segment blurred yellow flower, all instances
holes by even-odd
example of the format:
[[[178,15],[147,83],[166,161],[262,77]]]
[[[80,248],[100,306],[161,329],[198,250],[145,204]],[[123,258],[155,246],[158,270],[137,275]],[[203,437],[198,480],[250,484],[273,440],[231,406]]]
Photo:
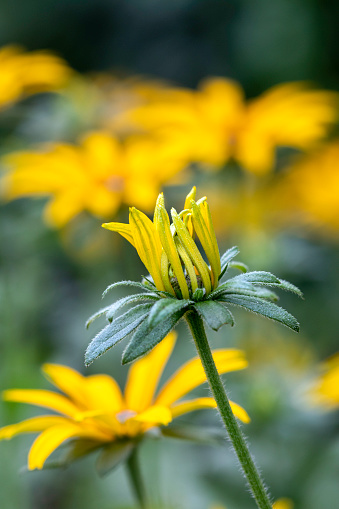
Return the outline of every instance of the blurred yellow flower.
[[[292,501],[290,499],[284,498],[282,498],[278,500],[273,504],[273,509],[293,509],[294,505]]]
[[[221,270],[220,255],[208,205],[205,197],[195,202],[196,189],[194,186],[186,198],[183,211],[178,214],[173,208],[171,212],[173,222],[171,226],[165,206],[164,199],[162,192],[158,197],[154,213],[154,223],[146,215],[134,207],[130,208],[129,224],[115,223],[104,223],[103,227],[121,234],[125,238],[136,248],[140,258],[151,275],[158,290],[166,291],[176,297],[179,293],[179,298],[188,299],[192,296],[199,286],[204,288],[207,295],[218,286],[219,277]],[[199,239],[210,263],[210,267],[205,262],[194,240],[195,233]]]
[[[277,500],[273,505],[273,509],[293,509],[294,505],[292,501],[291,500],[286,498],[284,498]],[[213,509],[228,509],[224,506],[220,505],[214,505],[210,508]]]
[[[43,92],[53,91],[64,85],[72,72],[65,62],[60,58],[46,51],[41,51],[25,52],[21,47],[11,45],[0,48],[0,65],[1,69],[0,78],[0,109],[28,95]]]
[[[323,363],[322,368],[323,373],[319,377],[315,385],[310,391],[310,395],[312,402],[326,409],[331,410],[339,408],[339,352]]]
[[[320,227],[322,231],[335,233],[339,232],[339,141],[335,140],[317,151],[299,159],[296,163],[290,166],[280,180],[276,184],[274,188],[274,196],[285,218],[293,224],[298,223],[311,226]]]
[[[16,389],[4,391],[3,398],[8,401],[27,403],[48,408],[60,414],[34,417],[18,423],[0,428],[0,439],[10,439],[17,434],[29,432],[40,432],[31,448],[28,457],[28,469],[42,469],[46,460],[65,440],[82,439],[99,448],[117,442],[136,441],[152,428],[167,424],[177,417],[192,411],[205,408],[217,408],[214,399],[210,397],[203,397],[182,401],[178,401],[189,392],[207,380],[199,358],[192,359],[177,370],[155,396],[159,379],[176,342],[176,333],[171,333],[147,355],[133,364],[129,371],[124,396],[114,379],[107,375],[94,375],[86,377],[66,366],[50,364],[43,365],[43,371],[46,376],[63,394],[45,390]],[[220,349],[213,352],[214,359],[220,373],[243,369],[248,365],[243,354],[240,350]],[[235,403],[231,403],[234,414],[244,422],[249,422],[249,418],[244,409]]]
[[[185,166],[182,160],[171,156],[166,146],[144,137],[129,137],[125,143],[121,143],[107,132],[100,131],[89,133],[79,145],[61,144],[48,145],[44,152],[19,152],[10,154],[2,160],[9,170],[3,179],[3,195],[8,201],[25,196],[52,196],[45,210],[45,217],[48,222],[57,227],[62,227],[75,216],[84,210],[102,218],[115,214],[121,203],[135,203],[146,211],[153,207],[161,185],[167,182]]]
[[[318,141],[326,136],[330,125],[334,123],[338,115],[338,95],[332,92],[311,90],[303,83],[289,83],[277,85],[256,98],[246,102],[243,91],[237,83],[223,78],[205,80],[198,91],[183,89],[164,90],[162,94],[156,93],[154,100],[143,106],[133,109],[125,115],[125,120],[136,124],[151,132],[158,137],[165,139],[175,153],[181,153],[192,161],[220,166],[232,158],[236,159],[245,169],[256,174],[263,174],[273,169],[275,160],[275,149],[279,146],[287,146],[305,150],[311,149]]]

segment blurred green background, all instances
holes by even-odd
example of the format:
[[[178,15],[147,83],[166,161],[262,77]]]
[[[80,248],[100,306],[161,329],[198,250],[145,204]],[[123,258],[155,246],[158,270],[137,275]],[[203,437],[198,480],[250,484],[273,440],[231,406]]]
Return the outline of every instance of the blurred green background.
[[[304,80],[315,82],[320,88],[339,89],[339,51],[337,41],[339,6],[335,1],[286,0],[230,1],[205,0],[141,1],[13,0],[0,3],[0,45],[19,43],[29,50],[46,49],[56,51],[75,69],[82,73],[111,70],[123,74],[140,74],[168,80],[178,85],[194,87],[205,76],[226,76],[239,81],[250,98],[283,81]],[[221,251],[235,244],[241,248],[241,259],[253,270],[268,270],[300,287],[305,295],[305,302],[288,295],[281,295],[281,304],[301,321],[301,334],[297,336],[282,327],[236,310],[237,327],[208,334],[214,347],[237,347],[245,349],[250,361],[249,370],[225,376],[226,384],[233,399],[245,407],[253,420],[245,429],[254,454],[274,498],[289,497],[298,509],[337,509],[339,463],[338,412],[326,413],[309,406],[307,393],[318,373],[318,363],[338,350],[338,287],[339,283],[338,236],[326,236],[317,230],[297,228],[251,229],[245,226],[252,218],[244,216],[243,224],[220,236]],[[108,284],[120,279],[138,280],[145,270],[132,247],[119,237],[100,228],[100,219],[85,216],[63,233],[48,228],[40,217],[44,201],[20,200],[2,205],[0,212],[0,258],[1,388],[48,388],[39,371],[43,362],[65,363],[84,373],[83,356],[88,342],[99,328],[99,323],[87,332],[83,327],[87,317],[101,306],[101,294]],[[179,441],[164,440],[144,443],[142,450],[143,469],[148,489],[158,507],[182,509],[208,509],[218,503],[230,509],[249,509],[255,506],[248,494],[232,453],[226,443],[224,448],[203,447]],[[25,464],[32,437],[21,436],[12,441],[0,443],[0,504],[2,509],[53,509],[133,507],[133,500],[123,466],[103,480],[97,477],[92,456],[65,471],[48,471],[17,474]],[[46,97],[28,99],[10,114],[5,112],[0,121],[1,153],[43,140],[65,139],[63,102]],[[229,184],[226,171],[214,174],[196,172],[192,180],[165,189],[166,203],[180,209],[192,182],[197,184],[199,196]],[[124,384],[127,369],[120,366],[120,346],[92,364],[85,373],[108,373]],[[179,364],[196,354],[186,329],[181,323],[176,349],[164,375],[164,380]],[[0,424],[5,425],[39,413],[20,404],[0,404]],[[190,422],[221,426],[217,413],[205,410],[184,418]],[[117,220],[127,221],[127,207],[121,209]],[[198,393],[208,394],[205,385]],[[108,302],[121,294],[106,297]],[[213,216],[213,198],[209,199]]]

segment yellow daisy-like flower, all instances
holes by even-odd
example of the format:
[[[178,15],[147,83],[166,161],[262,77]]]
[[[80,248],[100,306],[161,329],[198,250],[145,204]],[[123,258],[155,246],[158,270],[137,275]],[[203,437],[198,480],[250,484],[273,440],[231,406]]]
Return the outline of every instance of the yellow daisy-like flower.
[[[72,73],[71,69],[67,65],[62,59],[46,51],[25,52],[21,47],[10,45],[0,49],[0,65],[1,69],[0,80],[0,108],[5,107],[18,100],[28,95],[43,92],[53,91],[58,89],[65,84]]]
[[[319,377],[314,386],[310,392],[310,396],[313,403],[329,410],[339,409],[339,352],[323,363],[322,368],[323,373]]]
[[[172,332],[150,353],[132,365],[129,371],[127,383],[123,394],[114,379],[107,375],[94,375],[85,377],[71,368],[62,365],[46,364],[42,368],[45,375],[63,394],[45,390],[14,389],[5,391],[3,395],[5,400],[32,404],[48,408],[62,415],[48,415],[31,418],[17,424],[6,426],[0,429],[0,439],[9,439],[20,433],[33,432],[40,433],[30,449],[27,466],[31,470],[43,468],[46,460],[57,448],[67,440],[71,440],[75,447],[80,443],[89,447],[83,449],[86,453],[95,448],[109,446],[115,443],[124,450],[123,458],[127,457],[143,435],[152,428],[168,424],[175,418],[192,411],[205,408],[217,408],[214,399],[210,397],[202,397],[181,401],[182,397],[207,380],[199,358],[191,360],[178,369],[155,395],[158,383],[164,368],[175,344],[176,335]],[[213,356],[220,373],[243,369],[248,365],[243,354],[240,350],[221,349],[213,351]],[[245,410],[235,403],[231,403],[234,414],[244,422],[249,422],[249,418]]]
[[[48,223],[60,228],[81,212],[86,211],[102,218],[115,214],[121,203],[130,203],[136,200],[138,206],[148,210],[153,206],[161,185],[167,182],[185,166],[182,160],[171,156],[167,147],[144,137],[131,137],[123,144],[108,133],[99,131],[88,134],[78,146],[67,144],[57,144],[47,147],[44,152],[21,152],[10,154],[4,158],[4,163],[9,169],[3,180],[3,195],[6,199],[11,200],[25,196],[52,196],[45,210],[45,217]]]
[[[173,208],[171,212],[173,224],[171,225],[165,206],[163,194],[158,195],[153,222],[142,212],[134,207],[130,209],[129,225],[118,223],[104,223],[103,227],[119,233],[129,241],[136,249],[140,257],[153,279],[156,288],[161,291],[165,291],[174,296],[178,296],[184,299],[189,299],[199,287],[204,288],[207,295],[218,286],[218,279],[221,272],[220,255],[214,231],[209,208],[205,197],[195,202],[196,189],[194,186],[186,199],[183,211],[178,214]],[[199,239],[209,262],[210,268],[202,256],[194,239],[195,233]]]
[[[85,362],[89,364],[132,332],[135,332],[123,355],[122,363],[131,362],[148,352],[170,332],[181,318],[192,311],[197,311],[214,331],[226,324],[234,325],[234,319],[228,304],[239,306],[279,322],[296,331],[300,329],[296,319],[286,311],[274,303],[278,298],[274,292],[259,286],[279,288],[302,295],[299,289],[269,273],[263,271],[247,272],[247,267],[240,262],[231,261],[239,252],[237,247],[230,248],[220,257],[218,246],[206,197],[195,202],[196,189],[194,186],[187,196],[183,210],[178,214],[175,209],[171,209],[172,225],[166,210],[162,192],[158,197],[152,222],[145,214],[134,207],[130,208],[129,224],[117,223],[105,223],[102,227],[118,233],[128,240],[136,249],[140,258],[149,272],[153,282],[146,277],[143,283],[132,281],[123,281],[114,283],[107,288],[103,295],[117,286],[126,285],[141,288],[145,292],[126,297],[98,311],[87,321],[88,325],[104,314],[110,323],[93,339],[86,351]],[[243,273],[221,284],[220,280],[230,267],[235,267]],[[114,320],[115,313],[124,306],[133,304],[132,308]],[[200,252],[195,236],[203,248],[204,256]],[[205,261],[206,257],[210,265]]]
[[[272,193],[284,219],[294,224],[297,222],[306,225],[318,227],[321,233],[327,232],[337,234],[339,230],[339,173],[338,169],[339,149],[339,141],[335,140],[320,149],[298,160],[288,168],[273,188]]]
[[[132,122],[165,139],[176,153],[180,152],[193,161],[219,166],[234,158],[247,170],[256,174],[265,174],[274,168],[276,146],[287,146],[305,150],[311,149],[318,141],[326,136],[330,127],[338,117],[338,95],[332,92],[312,90],[302,83],[289,83],[277,85],[258,97],[247,102],[242,89],[237,83],[223,78],[205,80],[198,91],[193,91],[182,89],[165,90],[162,95],[150,103],[135,109],[125,115],[126,122]]]

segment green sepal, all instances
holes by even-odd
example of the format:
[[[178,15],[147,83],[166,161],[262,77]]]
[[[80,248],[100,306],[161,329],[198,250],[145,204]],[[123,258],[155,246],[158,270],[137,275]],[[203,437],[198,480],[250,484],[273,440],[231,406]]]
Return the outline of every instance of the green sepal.
[[[103,448],[97,460],[96,465],[96,469],[100,476],[103,476],[110,472],[114,469],[121,463],[127,460],[131,454],[133,450],[136,445],[134,441],[130,440],[118,440],[120,441],[115,441]]]
[[[233,246],[233,247],[229,249],[222,255],[220,260],[221,268],[221,272],[218,279],[220,280],[223,276],[227,270],[229,262],[240,252],[237,246]]]
[[[156,327],[160,322],[165,321],[173,314],[179,311],[188,307],[191,303],[191,301],[182,299],[183,300],[178,300],[174,298],[169,299],[161,299],[156,302],[152,307],[148,316],[148,323],[151,328]]]
[[[86,329],[98,318],[106,314],[107,321],[112,321],[113,318],[117,311],[126,305],[138,302],[145,300],[157,300],[160,298],[155,294],[144,294],[135,294],[128,296],[122,298],[110,305],[100,309],[89,318],[86,323]]]
[[[201,426],[179,425],[169,426],[161,428],[161,434],[166,437],[182,440],[191,441],[198,444],[207,445],[215,445],[219,446],[225,443],[225,438],[223,430],[216,428],[205,427]]]
[[[272,301],[278,301],[279,299],[277,295],[273,292],[264,288],[258,287],[251,283],[235,278],[233,278],[218,287],[213,293],[208,296],[208,300],[215,300],[213,299],[222,300],[222,296],[235,294],[240,295],[246,295],[261,298]]]
[[[264,271],[253,271],[242,274],[231,279],[238,280],[244,280],[251,283],[259,283],[261,284],[266,283],[280,283],[280,279],[275,276],[274,274]]]
[[[106,313],[106,317],[109,322],[113,321],[114,316],[123,306],[147,300],[155,301],[159,299],[159,298],[156,294],[152,294],[137,294],[130,296],[124,297],[120,299],[111,305]]]
[[[233,281],[244,281],[252,283],[254,285],[268,286],[276,288],[281,288],[282,290],[289,291],[296,294],[303,299],[303,293],[299,289],[299,288],[285,280],[278,278],[274,275],[268,272],[262,271],[253,271],[232,278]]]
[[[288,291],[295,294],[301,298],[303,299],[304,298],[303,294],[299,288],[287,281],[280,279],[279,278],[279,283],[251,283],[254,284],[259,284],[263,286],[268,286],[276,288],[279,288],[283,290]]]
[[[172,314],[165,320],[153,327],[149,326],[148,320],[145,320],[136,331],[124,352],[122,358],[122,364],[126,364],[131,362],[144,355],[158,344],[172,329],[181,318],[185,312],[185,308],[180,310]]]
[[[206,322],[213,330],[217,331],[222,325],[227,324],[234,325],[234,319],[230,311],[224,305],[219,302],[211,300],[196,303],[194,307],[196,308]]]
[[[127,281],[120,281],[112,284],[108,286],[102,295],[103,299],[107,294],[109,292],[113,289],[120,286],[128,286],[137,287],[150,292],[154,292],[154,288],[152,287],[148,284],[144,284],[140,282],[135,281],[131,281],[125,280]]]
[[[198,302],[203,300],[206,292],[205,293],[205,289],[201,288],[197,288],[193,294],[192,298],[194,302]]]
[[[296,332],[299,332],[299,324],[295,317],[282,308],[273,303],[254,297],[242,295],[223,295],[222,301],[239,306],[258,314],[276,321],[288,327]]]
[[[87,348],[85,355],[85,364],[87,366],[134,330],[147,316],[152,305],[147,303],[138,305],[130,309],[125,313],[117,318],[111,323],[110,323],[96,335]]]
[[[247,273],[249,269],[247,265],[241,262],[233,261],[231,261],[228,265],[229,268],[233,268],[238,270],[244,273]]]
[[[44,465],[44,470],[47,469],[66,468],[72,463],[83,457],[96,451],[101,447],[101,444],[97,441],[86,439],[73,439],[66,443],[61,445],[56,453],[58,457],[54,459],[54,452],[52,458],[53,459],[48,458]],[[27,465],[24,467],[20,468],[20,473],[29,472]]]

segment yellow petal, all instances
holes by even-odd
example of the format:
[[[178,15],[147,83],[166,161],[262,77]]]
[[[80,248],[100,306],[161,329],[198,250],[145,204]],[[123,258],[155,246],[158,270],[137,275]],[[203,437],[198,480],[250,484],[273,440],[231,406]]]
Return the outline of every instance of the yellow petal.
[[[177,235],[174,239],[176,247],[176,248],[181,259],[184,264],[190,280],[192,293],[193,294],[198,287],[198,284],[195,270],[190,258],[187,253],[185,249],[181,243]]]
[[[167,255],[164,250],[163,252],[162,250],[161,259],[161,275],[163,283],[165,287],[166,291],[174,296],[176,296],[175,291],[174,291],[170,281],[169,272],[169,261]]]
[[[54,426],[42,432],[33,443],[28,456],[28,466],[29,470],[42,469],[47,458],[67,439],[78,437],[82,437],[102,441],[106,440],[105,435],[99,432],[91,431],[87,429],[80,424],[70,423],[65,423],[67,424]]]
[[[129,221],[136,248],[140,258],[151,275],[158,290],[165,290],[161,277],[161,260],[162,246],[158,234],[152,221],[144,214],[135,208],[134,207],[130,209],[130,217]]]
[[[217,405],[214,399],[209,397],[205,397],[192,400],[185,401],[171,406],[172,415],[173,419],[179,416],[196,410],[210,408],[217,408]],[[231,408],[235,416],[245,423],[250,422],[250,419],[246,411],[240,406],[234,402],[230,401]]]
[[[57,416],[41,416],[28,419],[16,424],[6,426],[0,429],[0,439],[10,439],[15,436],[21,433],[39,432],[44,430],[52,426],[58,425],[68,421],[65,417]]]
[[[129,370],[125,391],[125,398],[127,409],[139,412],[147,409],[151,404],[160,378],[167,361],[174,347],[178,335],[172,331],[169,335],[144,357],[134,363]]]
[[[48,223],[59,228],[63,227],[68,222],[76,216],[85,209],[84,203],[78,193],[72,190],[66,190],[68,191],[57,195],[48,203],[44,211],[44,217]]]
[[[194,200],[195,200],[196,194],[196,186],[193,186],[191,190],[186,197],[184,207],[184,209],[190,209],[191,205],[191,201]]]
[[[158,425],[166,425],[172,421],[172,413],[169,408],[162,406],[156,405],[149,408],[136,416],[131,418],[130,420],[133,421],[141,422],[149,424]]]
[[[70,397],[76,405],[85,408],[87,407],[87,397],[85,389],[85,384],[86,378],[82,376],[79,372],[69,367],[56,364],[45,364],[41,367],[43,372],[49,381],[53,383],[59,389]]]
[[[70,400],[64,396],[51,391],[43,390],[17,389],[3,391],[3,399],[9,401],[25,403],[45,407],[68,416],[71,417],[75,416],[79,411],[78,407]]]
[[[112,413],[118,412],[124,408],[124,400],[120,388],[115,380],[107,375],[102,374],[98,375],[93,375],[85,378],[86,386],[85,388],[88,400],[86,405],[90,408],[96,408],[103,411],[103,412]]]
[[[198,357],[189,361],[180,368],[177,371],[166,383],[161,390],[155,402],[157,404],[169,406],[193,389],[205,382],[206,378],[201,362]],[[242,351],[230,349],[213,350],[213,358],[219,373],[221,374],[232,371],[243,369],[247,367],[247,362]]]
[[[210,273],[206,263],[203,259],[198,249],[187,228],[175,210],[176,209],[172,209],[171,213],[174,226],[179,238],[183,245],[193,264],[197,269],[200,275],[207,294],[211,292],[211,286]]]
[[[102,227],[112,231],[114,231],[118,233],[126,239],[135,247],[135,245],[131,229],[131,226],[128,224],[113,222],[109,222],[111,223],[104,223],[103,222]]]
[[[158,197],[155,209],[154,220],[155,227],[159,235],[160,241],[172,267],[174,274],[177,279],[182,295],[183,299],[189,299],[189,292],[185,276],[181,264],[180,260],[173,238],[171,231],[169,218],[165,207],[163,194],[161,193]]]
[[[215,236],[211,235],[209,227],[211,224],[210,216],[207,203],[203,201],[198,206],[192,199],[191,203],[193,224],[194,228],[210,263],[212,272],[212,282],[214,290],[218,285],[218,277],[221,271],[220,260],[220,256]],[[206,216],[209,218],[209,225],[207,225],[205,220]],[[202,214],[201,209],[205,210]]]
[[[112,412],[119,411],[123,406],[123,398],[119,387],[113,378],[107,375],[94,375],[85,377],[73,369],[66,366],[53,364],[45,364],[42,369],[47,376],[49,380],[53,382],[59,389],[69,396],[80,409],[98,409],[103,412],[111,411]]]

